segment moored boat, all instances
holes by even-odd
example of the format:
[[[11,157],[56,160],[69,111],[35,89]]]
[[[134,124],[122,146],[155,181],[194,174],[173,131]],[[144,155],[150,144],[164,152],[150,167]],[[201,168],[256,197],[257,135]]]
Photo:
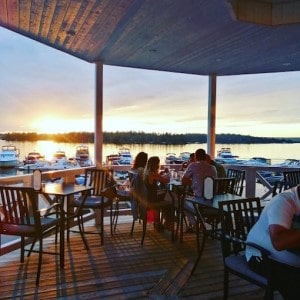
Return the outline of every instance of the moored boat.
[[[176,156],[176,154],[174,153],[167,153],[166,156],[165,160],[165,164],[174,164],[175,162],[176,161],[180,159]]]
[[[54,152],[52,162],[57,162],[66,161],[67,159],[67,157],[65,151],[61,150],[58,150]]]
[[[76,149],[75,158],[79,164],[79,165],[83,167],[84,166],[90,166],[92,165],[92,161],[90,157],[89,151],[89,147],[87,145],[81,144],[76,147]]]
[[[167,153],[165,160],[165,163],[168,164],[181,164],[189,160],[190,156],[190,152],[181,152],[177,157],[175,153]]]
[[[18,166],[20,162],[19,159],[19,154],[20,156],[19,149],[18,149],[13,145],[4,145],[6,146],[2,146],[2,149],[0,155],[0,168],[12,168]]]
[[[23,165],[18,167],[19,170],[24,171],[30,172],[36,170],[44,171],[59,170],[74,168],[80,167],[80,166],[76,159],[72,158],[68,158],[70,159],[66,159],[47,161],[39,161],[35,163]]]
[[[40,154],[40,153],[36,151],[32,151],[31,153],[30,151],[23,161],[24,165],[29,164],[34,164],[45,159],[45,156]]]
[[[217,163],[226,164],[234,164],[238,162],[239,161],[238,158],[240,156],[234,155],[231,152],[231,148],[221,148],[217,153],[217,158],[216,156],[215,160]]]
[[[129,148],[123,147],[119,149],[117,154],[110,154],[106,156],[106,162],[104,162],[108,165],[129,165],[133,163],[133,159]]]
[[[111,155],[107,155],[106,158],[106,164],[109,165],[117,165],[120,163],[118,163],[120,159],[120,155],[118,154],[109,154]]]
[[[129,148],[123,147],[121,148],[120,148],[118,153],[120,157],[120,159],[118,163],[119,164],[132,164],[133,160],[131,153]]]

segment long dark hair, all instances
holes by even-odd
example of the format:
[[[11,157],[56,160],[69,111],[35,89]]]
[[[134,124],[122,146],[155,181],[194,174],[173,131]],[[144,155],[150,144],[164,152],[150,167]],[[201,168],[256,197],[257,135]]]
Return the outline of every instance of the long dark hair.
[[[139,167],[145,168],[148,158],[148,154],[144,152],[140,152],[136,155],[133,165],[133,167],[131,168],[136,169],[141,168]]]
[[[159,168],[160,160],[158,156],[153,156],[151,157],[150,157],[147,163],[145,170],[145,175],[149,175],[150,172],[157,172]]]

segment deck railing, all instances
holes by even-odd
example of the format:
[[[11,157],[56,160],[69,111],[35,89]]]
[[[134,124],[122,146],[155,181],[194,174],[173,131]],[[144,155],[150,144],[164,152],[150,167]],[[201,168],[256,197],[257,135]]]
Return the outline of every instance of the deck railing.
[[[46,171],[42,173],[42,180],[53,180],[59,178],[63,178],[63,181],[69,183],[75,181],[75,177],[80,175],[84,175],[85,169],[88,167],[82,167],[76,168],[62,170],[50,171]],[[0,177],[0,184],[17,184],[21,183],[25,185],[31,185],[32,179],[32,173],[30,174],[19,175],[4,177]],[[0,255],[14,250],[19,247],[19,239],[14,239],[11,241],[3,244],[3,239],[0,235]],[[107,166],[103,166],[115,171],[125,171],[130,169],[131,165],[111,165]],[[169,165],[161,164],[161,169],[166,167],[174,169],[177,171],[181,168],[181,165]],[[97,224],[97,213],[92,213],[85,216],[86,220],[90,219],[95,218]],[[252,167],[243,166],[244,169],[252,169]],[[246,177],[246,188],[247,186],[247,175]],[[229,167],[235,167],[234,165]]]

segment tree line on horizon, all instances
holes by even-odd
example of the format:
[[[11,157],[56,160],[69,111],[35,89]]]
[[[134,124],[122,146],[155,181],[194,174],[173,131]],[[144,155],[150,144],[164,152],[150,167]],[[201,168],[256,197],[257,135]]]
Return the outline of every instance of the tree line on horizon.
[[[130,132],[103,132],[103,142],[107,144],[115,144],[119,145],[128,144],[161,144],[180,145],[198,143],[207,143],[207,134],[177,134],[165,133],[161,134],[157,133],[151,133],[128,131]],[[28,141],[33,142],[42,140],[66,143],[94,143],[94,132],[75,132],[51,134],[35,133],[34,132],[28,133],[10,132],[12,133],[4,133],[0,134],[0,139],[8,141]],[[247,135],[231,134],[216,134],[216,143],[221,144],[252,144],[275,143],[293,143],[299,139],[287,138],[256,137]]]

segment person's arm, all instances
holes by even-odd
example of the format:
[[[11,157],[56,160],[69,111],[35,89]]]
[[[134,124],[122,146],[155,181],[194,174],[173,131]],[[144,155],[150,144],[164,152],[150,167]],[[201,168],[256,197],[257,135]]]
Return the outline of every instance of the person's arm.
[[[270,238],[275,249],[279,251],[283,250],[292,249],[300,249],[300,230],[298,229],[287,229],[284,227],[280,225],[272,224],[273,225],[269,225]]]
[[[183,175],[182,180],[182,184],[186,186],[191,186],[192,184],[192,168],[191,170],[193,163],[192,163],[190,164],[189,164],[184,174]]]
[[[169,177],[164,176],[160,175],[157,173],[153,173],[152,178],[156,180],[162,182],[160,183],[166,184],[170,182],[170,181]]]

